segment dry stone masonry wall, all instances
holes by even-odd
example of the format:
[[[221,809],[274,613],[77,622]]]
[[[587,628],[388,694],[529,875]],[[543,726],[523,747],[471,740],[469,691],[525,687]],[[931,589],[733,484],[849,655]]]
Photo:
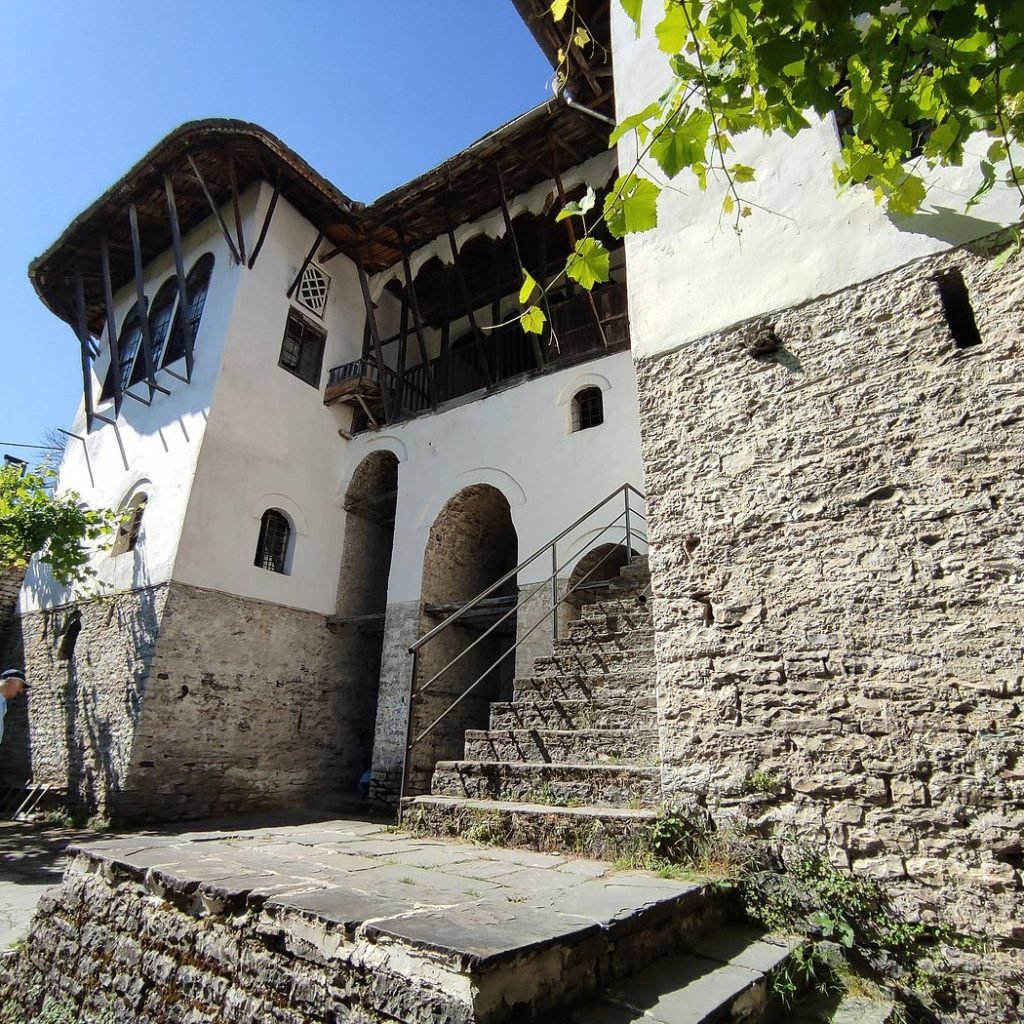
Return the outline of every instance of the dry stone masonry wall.
[[[950,251],[841,292],[699,340],[664,357],[638,362],[638,375],[656,616],[659,718],[666,794],[698,793],[723,819],[744,814],[763,830],[812,837],[827,845],[834,862],[883,881],[909,914],[967,930],[1018,951],[1024,939],[1021,836],[1024,829],[1024,587],[1024,377],[1022,371],[1024,264],[1018,259],[995,271],[984,248]],[[967,295],[947,287],[960,273]]]

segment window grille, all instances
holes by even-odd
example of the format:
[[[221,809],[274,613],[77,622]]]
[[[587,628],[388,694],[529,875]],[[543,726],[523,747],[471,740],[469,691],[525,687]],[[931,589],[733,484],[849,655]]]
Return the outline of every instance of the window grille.
[[[284,515],[276,509],[268,509],[263,513],[254,563],[258,567],[274,572],[283,574],[287,573],[286,562],[291,531],[290,524]]]
[[[300,282],[297,295],[299,302],[319,316],[323,316],[326,304],[330,283],[330,278],[320,266],[310,262],[304,271]]]
[[[279,365],[312,386],[319,387],[325,341],[325,333],[310,323],[292,309],[289,314],[279,360]]]
[[[589,387],[579,391],[572,399],[572,431],[574,432],[595,427],[603,423],[603,395],[601,389],[596,387]]]
[[[152,359],[154,370],[160,366],[160,357],[163,351],[170,328],[177,298],[177,277],[173,276],[161,286],[152,305],[149,317],[149,327],[152,346]],[[146,374],[146,364],[144,356],[137,356],[130,383],[134,384],[144,379]]]
[[[129,386],[134,362],[142,339],[142,324],[137,305],[130,310],[123,323],[118,339],[118,362],[116,368],[112,362],[108,371],[101,394],[101,401],[113,397],[115,372],[122,392]]]

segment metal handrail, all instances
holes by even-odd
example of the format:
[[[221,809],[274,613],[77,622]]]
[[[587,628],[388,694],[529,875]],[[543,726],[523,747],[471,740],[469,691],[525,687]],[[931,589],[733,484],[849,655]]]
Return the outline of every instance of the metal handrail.
[[[590,549],[611,529],[624,522],[626,561],[630,565],[633,555],[633,540],[647,544],[647,536],[631,526],[631,517],[636,517],[646,524],[646,516],[630,506],[630,496],[635,495],[644,503],[645,495],[630,484],[625,483],[592,507],[554,537],[408,647],[413,658],[410,682],[404,761],[402,775],[399,816],[409,775],[411,750],[423,739],[504,660],[515,651],[550,617],[552,621],[552,636],[557,639],[558,623],[558,607],[586,582],[615,551],[610,550],[562,595],[557,594],[559,573]],[[467,654],[540,593],[549,583],[552,588],[552,605],[535,623],[512,644],[432,722],[413,739],[412,732],[414,701]],[[525,596],[520,595],[514,606],[508,610],[486,630],[419,688],[415,688],[419,651],[424,645],[451,626],[550,549],[552,558],[552,572]],[[621,495],[625,507],[612,521],[587,541],[582,551],[559,564],[556,544],[589,518]]]
[[[423,645],[452,624],[509,580],[517,576],[520,571],[532,563],[549,549],[554,549],[558,542],[592,515],[621,494],[626,498],[628,511],[628,498],[630,493],[634,494],[642,500],[646,500],[644,494],[628,483],[625,483],[595,505],[566,528],[465,605],[420,638],[409,647],[409,653],[416,653]],[[627,560],[629,557],[629,546],[627,542]],[[627,541],[630,535],[627,527]]]

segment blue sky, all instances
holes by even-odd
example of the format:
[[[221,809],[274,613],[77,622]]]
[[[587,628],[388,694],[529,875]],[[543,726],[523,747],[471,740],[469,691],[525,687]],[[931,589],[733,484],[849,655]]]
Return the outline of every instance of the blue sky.
[[[0,14],[0,298],[5,315],[2,349],[5,411],[0,429],[0,451],[30,458],[38,453],[9,446],[14,442],[39,443],[45,429],[69,426],[82,393],[80,363],[73,331],[42,307],[25,276],[28,262],[51,244],[67,224],[174,126],[197,117],[228,116],[254,121],[274,133],[352,198],[368,201],[437,164],[489,130],[545,99],[551,70],[509,0],[244,0],[4,0]]]

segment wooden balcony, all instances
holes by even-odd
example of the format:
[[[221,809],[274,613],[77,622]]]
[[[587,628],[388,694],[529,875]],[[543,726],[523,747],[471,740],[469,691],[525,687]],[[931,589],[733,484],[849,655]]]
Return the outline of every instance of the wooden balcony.
[[[332,369],[324,395],[324,404],[348,403],[357,409],[352,432],[377,428],[387,421],[386,407],[390,408],[391,422],[403,420],[432,408],[431,377],[438,405],[475,392],[504,389],[513,383],[629,347],[629,337],[625,284],[613,283],[588,293],[578,293],[550,306],[551,321],[541,337],[526,335],[517,323],[487,333],[484,343],[478,347],[470,334],[455,341],[438,358],[406,368],[402,376],[386,366],[382,377],[374,359],[366,357]]]

